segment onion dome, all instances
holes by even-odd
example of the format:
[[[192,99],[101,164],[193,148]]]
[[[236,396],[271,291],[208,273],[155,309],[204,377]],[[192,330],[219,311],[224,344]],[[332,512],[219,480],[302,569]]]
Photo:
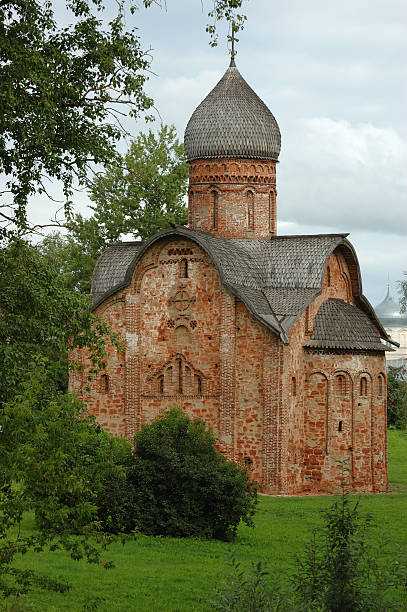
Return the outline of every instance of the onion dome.
[[[399,305],[394,300],[390,292],[389,284],[388,284],[386,297],[381,303],[376,306],[375,311],[376,314],[383,326],[388,328],[395,327],[407,327],[407,313],[401,314],[400,312]]]
[[[277,161],[281,146],[281,136],[278,124],[272,113],[243,78],[232,60],[230,66],[214,88],[194,111],[186,127],[184,139],[184,145],[188,161],[196,159],[229,157],[234,158],[249,158],[268,159]]]

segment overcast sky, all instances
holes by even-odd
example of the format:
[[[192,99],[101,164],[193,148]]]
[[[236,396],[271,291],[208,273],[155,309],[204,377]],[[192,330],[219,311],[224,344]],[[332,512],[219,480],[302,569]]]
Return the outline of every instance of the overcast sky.
[[[247,18],[245,30],[238,35],[236,64],[242,75],[275,115],[282,133],[282,147],[278,169],[278,234],[347,232],[357,251],[361,267],[364,293],[374,306],[384,298],[389,274],[393,295],[397,294],[396,281],[402,279],[407,266],[407,115],[406,110],[407,0],[283,0],[247,0],[243,8]],[[167,10],[154,7],[137,11],[132,20],[138,27],[145,48],[151,47],[153,72],[147,86],[164,123],[175,124],[181,140],[187,122],[194,109],[217,83],[229,64],[226,38],[227,28],[220,26],[219,47],[211,49],[205,32],[206,14],[211,2],[196,0],[167,0]],[[144,122],[132,123],[132,130],[146,129]]]

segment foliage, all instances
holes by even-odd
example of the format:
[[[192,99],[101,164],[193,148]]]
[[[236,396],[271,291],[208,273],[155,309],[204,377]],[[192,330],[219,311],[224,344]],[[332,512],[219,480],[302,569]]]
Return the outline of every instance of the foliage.
[[[100,254],[97,248],[93,253],[89,248],[89,244],[85,241],[77,243],[71,234],[63,235],[57,232],[54,232],[44,237],[43,240],[36,245],[36,249],[44,258],[48,265],[55,268],[58,272],[65,286],[69,290],[74,291],[89,295],[91,287],[91,282],[93,271],[97,258]],[[85,221],[90,222],[90,219]]]
[[[210,46],[216,46],[218,40],[216,23],[224,19],[231,24],[230,33],[228,36],[228,41],[232,42],[232,36],[244,28],[244,23],[246,20],[246,16],[239,12],[242,7],[243,0],[218,0],[213,3],[213,8],[208,15],[212,21],[206,26],[206,30],[210,35]]]
[[[226,586],[221,590],[217,590],[217,599],[212,603],[212,607],[220,612],[275,612],[287,609],[284,604],[283,596],[278,576],[274,575],[272,578],[272,584],[266,579],[270,574],[261,561],[253,564],[250,571],[246,572],[242,569],[233,552],[229,552],[227,564],[231,569],[230,575],[227,578]]]
[[[400,311],[402,312],[406,312],[407,310],[407,278],[399,282],[399,293],[401,294],[400,303],[401,306]],[[407,277],[407,272],[404,272],[404,276]]]
[[[98,175],[90,185],[90,197],[93,202],[94,218],[99,229],[101,243],[106,244],[117,240],[121,234],[133,234],[134,238],[144,240],[164,228],[169,226],[170,222],[183,224],[187,223],[187,211],[183,200],[187,190],[188,166],[183,146],[178,140],[174,126],[162,125],[156,136],[151,130],[147,134],[141,133],[132,143],[126,155],[122,158],[120,167],[112,167],[104,174]]]
[[[386,612],[392,609],[402,610],[394,598],[395,591],[400,593],[403,599],[407,594],[407,561],[388,549],[388,541],[383,537],[376,538],[373,545],[369,546],[367,534],[372,525],[372,515],[362,515],[359,509],[359,502],[352,503],[343,489],[340,500],[334,502],[324,513],[324,528],[315,531],[312,538],[306,546],[304,554],[297,557],[297,567],[293,579],[297,603],[296,610],[320,612]]]
[[[102,493],[106,475],[120,475],[130,446],[121,439],[110,436],[87,415],[80,401],[68,395],[55,391],[47,381],[48,373],[44,363],[38,361],[35,367],[29,368],[29,373],[11,402],[5,404],[1,414],[0,459],[0,590],[5,596],[25,592],[33,585],[62,592],[68,589],[67,582],[40,575],[34,570],[20,570],[15,565],[15,558],[29,551],[65,549],[73,559],[85,558],[90,562],[110,566],[101,560],[101,549],[88,538],[94,538],[105,546],[112,538],[101,532],[97,517],[97,509]],[[39,531],[31,536],[21,536],[20,529],[23,513],[30,509],[34,510]],[[73,537],[72,533],[80,533],[82,537]]]
[[[172,223],[184,225],[187,221],[187,210],[183,200],[186,192],[188,171],[183,145],[178,142],[174,127],[162,126],[157,135],[152,132],[141,134],[133,141],[128,152],[121,160],[120,166],[111,167],[105,174],[100,174],[90,185],[94,213],[89,219],[77,214],[69,224],[70,232],[67,236],[55,233],[44,238],[38,246],[39,250],[52,265],[56,266],[62,275],[67,288],[87,294],[90,292],[92,274],[97,259],[103,250],[126,234],[144,240]]]
[[[286,571],[286,581],[292,588],[284,593],[280,585],[281,570],[276,569],[272,578],[268,578],[261,562],[253,565],[250,573],[244,572],[232,553],[228,564],[232,569],[225,588],[217,591],[217,600],[212,604],[215,609],[233,612],[252,610],[279,610],[313,612],[386,612],[390,610],[407,611],[407,552],[389,549],[389,540],[373,531],[374,525],[372,515],[360,513],[359,501],[352,502],[343,487],[341,497],[323,511],[323,526],[315,530],[303,553],[295,556],[296,564],[294,572]],[[341,468],[346,473],[346,463],[342,461]]]
[[[105,528],[131,530],[135,528],[148,535],[167,535],[175,537],[189,536],[229,540],[235,536],[238,524],[242,519],[248,526],[253,524],[252,519],[257,501],[257,488],[254,482],[250,481],[246,471],[224,457],[216,450],[214,437],[201,420],[192,420],[177,408],[172,408],[148,425],[144,425],[134,438],[135,448],[127,473],[126,487],[114,492],[110,499],[108,489],[106,503],[101,518]]]
[[[400,429],[407,429],[407,371],[405,367],[396,367],[388,366],[388,372],[387,395],[387,404],[388,424]]]
[[[73,23],[64,27],[58,27],[52,2],[37,0],[6,0],[0,3],[0,63],[2,75],[0,90],[2,109],[0,120],[0,170],[8,177],[7,188],[12,196],[9,218],[22,228],[26,225],[25,208],[28,196],[37,191],[44,193],[44,176],[62,181],[65,195],[69,199],[74,178],[81,182],[85,181],[90,162],[106,163],[117,157],[114,145],[124,132],[118,121],[121,105],[130,106],[130,114],[134,115],[149,108],[152,103],[143,90],[150,59],[142,50],[134,29],[126,32],[123,2],[117,3],[117,12],[105,28],[99,12],[104,8],[103,0],[67,0],[66,5]]]
[[[28,364],[35,355],[42,355],[51,361],[50,368],[54,373],[54,382],[62,387],[66,386],[66,360],[68,341],[71,347],[88,347],[92,368],[96,369],[103,365],[105,356],[106,336],[119,348],[118,337],[110,331],[109,326],[92,315],[89,311],[89,298],[68,290],[57,266],[50,260],[44,259],[37,249],[19,238],[0,250],[0,366],[0,405],[12,398],[19,383],[24,377]]]
[[[99,610],[150,612],[155,610],[207,612],[216,589],[222,587],[228,575],[224,561],[227,550],[232,549],[244,570],[262,559],[269,569],[280,567],[279,574],[285,594],[288,571],[292,568],[292,556],[300,553],[311,532],[322,523],[321,508],[328,507],[333,501],[330,496],[283,497],[260,496],[253,528],[240,523],[237,536],[232,544],[216,540],[199,540],[192,538],[166,538],[139,535],[122,546],[119,541],[108,548],[108,559],[114,563],[114,572],[106,572],[96,565],[82,564],[80,567],[63,552],[37,554],[29,551],[17,564],[21,568],[35,567],[46,574],[50,567],[61,567],[72,588],[62,597],[57,593],[43,593],[38,590],[32,591],[25,597],[32,603],[33,610],[82,610],[86,598],[93,594],[104,598]],[[390,430],[388,434],[389,442],[389,475],[393,491],[394,482],[399,484],[398,493],[363,495],[363,510],[372,512],[376,523],[389,539],[391,548],[399,546],[407,548],[407,523],[405,519],[407,500],[407,436],[398,430]],[[34,523],[30,512],[25,517],[22,528],[25,534],[34,534]],[[375,532],[368,533],[368,543],[373,544]]]
[[[6,180],[0,212],[0,239],[8,236],[16,229],[20,234],[33,229],[27,221],[26,207],[29,197],[34,193],[46,194],[46,179],[61,181],[65,197],[65,212],[69,218],[73,185],[86,183],[88,173],[95,164],[114,164],[120,162],[115,143],[126,133],[121,121],[123,115],[137,116],[151,108],[153,102],[144,92],[151,56],[142,49],[136,28],[128,29],[127,24],[138,6],[130,0],[119,0],[115,3],[99,0],[67,0],[64,4],[67,25],[59,25],[56,15],[58,4],[49,0],[0,0],[0,98],[2,111],[0,115],[0,172]],[[207,28],[211,35],[212,44],[216,44],[216,23],[222,19],[233,19],[240,29],[245,18],[236,14],[243,0],[215,0],[209,16],[214,22]],[[105,21],[103,9],[117,9],[109,22]],[[156,0],[143,0],[142,4],[147,8]]]

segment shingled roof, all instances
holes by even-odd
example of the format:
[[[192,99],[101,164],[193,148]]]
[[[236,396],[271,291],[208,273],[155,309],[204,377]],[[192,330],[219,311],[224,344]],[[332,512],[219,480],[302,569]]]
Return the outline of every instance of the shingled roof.
[[[134,269],[143,253],[157,241],[178,237],[191,239],[204,249],[215,264],[220,276],[221,283],[242,301],[254,316],[286,342],[288,332],[315,297],[321,293],[326,264],[331,253],[340,246],[347,250],[358,264],[352,245],[346,239],[347,234],[332,234],[301,236],[278,236],[267,239],[223,239],[206,232],[193,230],[183,227],[175,227],[158,233],[145,243],[137,242],[117,243],[109,247],[99,258],[93,275],[91,296],[93,309],[97,308],[104,300],[130,283]],[[375,315],[371,306],[361,293],[361,283],[359,274],[360,295],[356,297],[367,317],[383,339],[388,340],[388,336]]]
[[[247,83],[235,66],[231,65],[218,83],[194,111],[186,127],[184,138],[184,146],[188,160],[207,158],[219,158],[223,157],[268,159],[277,161],[281,146],[281,134],[276,120],[270,110]]]
[[[386,350],[386,346],[380,341],[380,336],[377,328],[369,318],[366,313],[358,308],[347,303],[340,299],[328,299],[319,309],[315,318],[313,332],[311,338],[304,346],[310,348],[324,348],[354,350],[363,350],[382,351]]]
[[[91,288],[91,298],[92,304],[99,303],[105,299],[106,294],[110,295],[113,290],[123,284],[127,270],[136,255],[143,245],[143,242],[120,242],[112,245],[103,252],[96,263],[93,274]]]

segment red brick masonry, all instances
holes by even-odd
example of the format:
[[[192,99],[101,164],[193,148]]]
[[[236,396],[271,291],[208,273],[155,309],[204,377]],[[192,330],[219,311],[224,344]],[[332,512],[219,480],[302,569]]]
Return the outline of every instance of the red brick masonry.
[[[141,424],[155,418],[162,409],[179,404],[192,417],[201,417],[214,431],[220,450],[232,459],[247,465],[253,477],[261,483],[263,492],[289,495],[337,492],[339,481],[338,460],[347,459],[352,490],[362,492],[383,492],[388,490],[386,447],[386,374],[384,354],[365,351],[311,350],[302,347],[312,333],[314,318],[321,304],[329,298],[336,297],[353,304],[352,289],[353,275],[339,247],[329,258],[322,292],[310,305],[289,333],[289,344],[285,344],[250,314],[245,305],[221,285],[218,272],[209,256],[194,241],[179,237],[159,240],[146,251],[136,266],[130,284],[105,300],[95,311],[122,336],[125,349],[119,356],[111,346],[106,371],[91,384],[91,391],[87,395],[83,378],[77,375],[71,376],[71,387],[86,396],[90,411],[107,430],[115,434],[131,437]],[[217,164],[192,163],[193,177],[207,175],[208,184],[190,180],[193,202],[190,209],[191,223],[196,229],[210,229],[210,205],[205,200],[211,190],[210,176],[235,176],[230,168],[227,172],[219,159]],[[237,164],[244,179],[250,176],[250,187],[260,199],[260,209],[255,205],[254,232],[257,238],[274,230],[275,208],[273,199],[271,228],[267,194],[276,182],[251,181],[254,176],[265,178],[275,177],[273,165],[265,173],[262,164],[253,164],[255,175],[244,159]],[[224,235],[247,232],[247,221],[239,223],[247,204],[244,188],[229,192],[223,185],[220,189],[219,230]],[[73,357],[86,359],[86,355],[77,353]],[[231,205],[236,208],[230,218]]]

